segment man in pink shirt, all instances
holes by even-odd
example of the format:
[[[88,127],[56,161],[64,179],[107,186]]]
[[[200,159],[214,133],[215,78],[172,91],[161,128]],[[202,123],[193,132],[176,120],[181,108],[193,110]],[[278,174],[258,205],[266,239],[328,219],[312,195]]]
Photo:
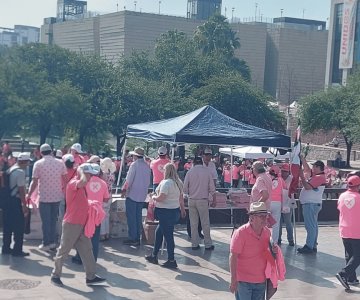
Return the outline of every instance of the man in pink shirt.
[[[267,263],[265,252],[269,245],[270,241],[270,230],[266,227],[267,223],[268,211],[265,202],[255,202],[250,204],[249,217],[249,222],[245,224],[235,231],[231,239],[229,262],[231,278],[230,291],[235,294],[236,300],[251,299],[265,299],[266,280],[265,271]],[[273,251],[276,252],[276,247],[273,247]]]
[[[347,182],[348,184],[348,190],[340,195],[338,202],[339,218],[339,229],[345,250],[345,257],[346,265],[340,272],[336,274],[336,277],[345,288],[346,290],[350,290],[350,285],[359,285],[359,281],[356,277],[356,270],[360,264],[360,195],[359,191],[360,183],[360,178],[356,175],[348,178]]]
[[[167,148],[163,146],[162,146],[158,149],[158,153],[159,157],[151,162],[150,167],[152,171],[153,177],[153,188],[154,192],[155,190],[159,184],[164,178],[164,166],[171,161],[167,158]]]
[[[90,239],[84,235],[84,229],[88,216],[88,199],[86,187],[92,175],[99,173],[88,162],[80,166],[77,171],[77,177],[71,180],[66,187],[66,203],[67,207],[62,228],[62,232],[61,243],[54,260],[55,266],[52,272],[51,283],[57,286],[64,286],[60,278],[62,273],[62,266],[72,248],[76,248],[79,252],[84,265],[84,267],[86,274],[86,284],[88,286],[101,284],[106,280],[96,275],[96,264],[93,253]]]
[[[56,248],[57,226],[57,220],[58,218],[60,201],[64,198],[63,186],[67,178],[67,171],[64,162],[57,159],[52,156],[52,150],[49,144],[43,144],[40,148],[40,152],[43,157],[34,164],[32,179],[27,197],[27,199],[31,199],[31,196],[38,185],[39,197],[39,210],[42,223],[43,239],[43,243],[39,247],[40,250],[48,251]]]
[[[250,200],[252,202],[265,202],[266,204],[267,210],[270,211],[271,202],[270,197],[270,196],[272,189],[272,181],[268,174],[267,175],[266,170],[264,166],[260,161],[257,161],[253,163],[252,168],[252,172],[256,179],[254,186],[252,188]]]
[[[82,155],[81,154],[83,153],[81,144],[77,143],[76,143],[72,145],[70,149],[70,153],[74,156],[75,164],[74,162],[74,167],[76,168],[83,163],[86,162],[86,161]]]

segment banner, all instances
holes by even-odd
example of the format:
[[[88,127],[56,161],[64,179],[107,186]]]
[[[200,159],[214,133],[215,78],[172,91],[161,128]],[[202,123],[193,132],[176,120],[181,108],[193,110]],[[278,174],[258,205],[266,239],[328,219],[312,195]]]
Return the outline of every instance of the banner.
[[[342,29],[341,38],[340,52],[339,65],[339,69],[347,69],[352,68],[353,64],[354,46],[355,27],[356,23],[357,0],[344,0],[343,11]]]

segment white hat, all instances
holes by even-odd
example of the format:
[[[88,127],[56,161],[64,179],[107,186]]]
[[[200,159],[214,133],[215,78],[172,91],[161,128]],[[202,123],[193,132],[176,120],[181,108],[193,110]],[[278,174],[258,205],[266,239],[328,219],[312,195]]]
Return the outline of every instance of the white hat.
[[[167,148],[165,146],[161,146],[160,148],[159,146],[158,153],[160,155],[166,155],[167,153]]]
[[[75,162],[74,156],[71,154],[65,154],[62,158],[64,162],[69,161],[73,163]]]
[[[79,153],[83,153],[81,144],[77,143],[73,144],[71,147],[71,149],[74,150]]]
[[[96,163],[100,162],[100,157],[96,155],[92,155],[87,161],[89,163]]]
[[[63,154],[61,150],[56,150],[56,156],[55,154],[56,158],[62,158]]]
[[[212,150],[209,148],[205,148],[203,153],[206,154],[212,154]]]
[[[98,175],[100,169],[98,170],[95,168],[94,167],[95,164],[87,163],[83,163],[78,167],[82,169],[84,173],[86,173],[94,175]]]
[[[115,164],[110,158],[106,157],[107,158],[102,159],[100,163],[101,170],[105,173],[109,173],[107,172],[114,173],[116,170],[116,166]]]
[[[40,147],[40,152],[52,151],[52,149],[49,144],[44,143],[44,145],[43,143]]]
[[[20,153],[17,158],[17,161],[29,161],[30,159],[30,155],[28,153],[22,152],[24,153]]]

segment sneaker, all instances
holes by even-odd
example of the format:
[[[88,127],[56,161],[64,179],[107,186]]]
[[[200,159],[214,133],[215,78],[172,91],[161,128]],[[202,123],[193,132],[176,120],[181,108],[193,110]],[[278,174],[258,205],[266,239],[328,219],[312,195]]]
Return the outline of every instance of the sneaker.
[[[51,283],[54,285],[59,287],[63,287],[64,285],[60,278],[56,277],[51,277]]]
[[[42,244],[38,246],[38,249],[44,251],[50,251],[50,245],[46,245]]]
[[[12,252],[12,256],[17,257],[25,257],[30,255],[30,253],[22,251],[20,252]]]
[[[176,264],[176,260],[171,261],[169,260],[162,264],[163,267],[171,269],[177,269],[178,267],[177,262]]]
[[[124,240],[123,243],[125,245],[135,246],[139,246],[140,245],[140,241],[133,240],[127,239],[128,240]]]
[[[347,280],[341,273],[337,273],[336,276],[336,277],[344,288],[346,289],[344,290],[349,290],[350,288],[349,284],[348,284]]]
[[[193,245],[192,250],[199,250],[200,249],[200,245],[196,245],[198,246],[194,246]]]
[[[357,279],[353,280],[349,280],[348,283],[350,286],[356,286],[360,284],[359,280]]]
[[[56,250],[57,246],[55,243],[51,243],[53,244],[48,245],[51,251],[52,249],[52,251]]]
[[[106,281],[105,279],[100,277],[96,275],[95,274],[95,278],[90,280],[88,279],[86,279],[86,285],[88,286],[101,285]]]
[[[298,248],[297,251],[298,253],[305,254],[310,254],[314,253],[313,249],[310,248],[306,245],[305,244],[302,248]]]
[[[152,255],[147,255],[149,256],[145,256],[145,259],[149,262],[153,264],[158,264],[158,258]]]
[[[295,245],[294,241],[290,241],[288,242],[289,246],[294,247]]]
[[[205,247],[205,250],[214,250],[215,246],[213,245],[212,245],[208,247]]]

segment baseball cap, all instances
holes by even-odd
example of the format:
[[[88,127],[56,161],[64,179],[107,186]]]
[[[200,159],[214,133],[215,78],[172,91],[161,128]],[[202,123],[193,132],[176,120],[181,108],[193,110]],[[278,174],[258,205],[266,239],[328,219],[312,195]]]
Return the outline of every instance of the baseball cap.
[[[46,144],[42,144],[40,147],[40,152],[52,151],[51,147],[49,146],[51,145],[44,143]]]
[[[24,153],[20,153],[17,158],[18,161],[29,161],[30,159],[30,155],[28,153],[22,152]]]
[[[325,164],[320,160],[318,160],[313,163],[311,164],[318,167],[320,167],[323,171],[325,167]]]
[[[205,148],[203,153],[206,155],[207,154],[212,154],[212,150],[209,148]]]
[[[61,150],[56,150],[56,154],[55,157],[58,158],[62,158],[63,154]]]
[[[167,148],[165,146],[161,146],[160,148],[159,146],[158,153],[160,155],[166,155],[167,153]]]
[[[64,162],[68,161],[72,163],[76,162],[75,161],[74,156],[71,154],[65,154],[62,158]]]
[[[81,144],[80,143],[76,143],[72,145],[71,148],[73,150],[74,150],[79,153],[83,153]]]
[[[348,186],[359,186],[360,184],[360,177],[359,177],[355,175],[356,176],[352,176],[347,179],[347,182]]]
[[[100,163],[100,157],[96,155],[92,155],[87,161],[89,163]]]
[[[100,171],[100,167],[98,166],[99,167],[98,171],[95,167],[94,168],[95,164],[88,163],[84,163],[80,165],[80,167],[83,171],[85,173],[93,175],[98,175],[99,171]]]

